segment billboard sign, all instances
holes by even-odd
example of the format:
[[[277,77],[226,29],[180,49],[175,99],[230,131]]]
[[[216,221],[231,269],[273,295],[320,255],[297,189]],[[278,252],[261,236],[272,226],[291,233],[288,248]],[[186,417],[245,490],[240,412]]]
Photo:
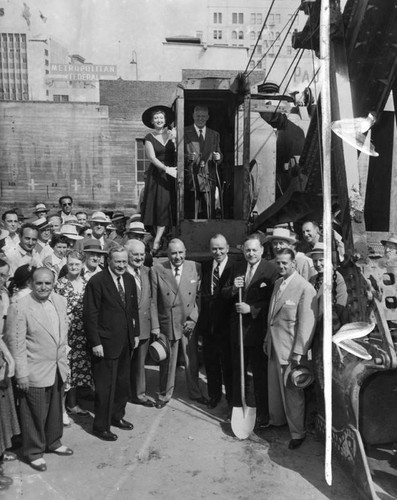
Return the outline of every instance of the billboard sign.
[[[74,63],[68,64],[62,64],[50,63],[50,72],[52,76],[59,76],[71,81],[95,81],[100,79],[100,77],[113,77],[117,76],[117,65],[78,64]]]

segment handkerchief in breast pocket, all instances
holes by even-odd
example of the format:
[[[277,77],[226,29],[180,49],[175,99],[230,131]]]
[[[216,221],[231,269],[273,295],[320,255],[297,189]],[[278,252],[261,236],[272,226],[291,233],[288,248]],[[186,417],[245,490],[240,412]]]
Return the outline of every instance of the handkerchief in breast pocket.
[[[290,306],[296,306],[296,303],[295,302],[291,300],[287,300],[285,303],[285,305]]]
[[[268,285],[264,282],[263,281],[260,285],[260,288],[263,288],[267,286]]]

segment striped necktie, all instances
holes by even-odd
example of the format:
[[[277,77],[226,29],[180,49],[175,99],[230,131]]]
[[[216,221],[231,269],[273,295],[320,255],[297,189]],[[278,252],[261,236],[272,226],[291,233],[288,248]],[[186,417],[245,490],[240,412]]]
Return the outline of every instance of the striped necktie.
[[[204,148],[204,142],[203,130],[201,129],[199,129],[199,140],[200,152],[202,155]]]
[[[246,277],[245,284],[245,288],[249,288],[248,287],[253,277],[254,272],[253,271],[254,266],[252,265],[250,265],[250,267]]]
[[[177,266],[175,268],[175,273],[174,275],[178,285],[179,285],[181,276],[180,268],[181,267]]]
[[[141,296],[142,284],[140,273],[139,269],[135,269],[134,272],[134,276],[137,289],[138,296],[139,300]]]
[[[217,263],[217,264],[214,270],[213,269],[212,280],[212,295],[217,295],[217,294],[219,291],[219,281],[220,277],[219,273],[220,263]]]
[[[123,288],[121,284],[121,276],[117,277],[117,286],[120,297],[124,307],[126,306],[126,302],[125,293]]]

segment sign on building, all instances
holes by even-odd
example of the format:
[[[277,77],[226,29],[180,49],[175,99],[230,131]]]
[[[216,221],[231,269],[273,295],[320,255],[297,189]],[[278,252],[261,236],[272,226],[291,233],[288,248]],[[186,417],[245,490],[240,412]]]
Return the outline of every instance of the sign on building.
[[[113,77],[117,76],[117,65],[106,65],[84,64],[61,64],[51,63],[50,70],[52,76],[62,76],[71,81],[75,80],[80,81],[96,81],[102,76],[108,77],[112,76]]]

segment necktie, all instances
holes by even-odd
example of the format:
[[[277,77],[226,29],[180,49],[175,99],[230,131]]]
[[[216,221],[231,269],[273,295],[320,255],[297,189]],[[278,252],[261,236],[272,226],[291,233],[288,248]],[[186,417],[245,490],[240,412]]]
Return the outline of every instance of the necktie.
[[[217,294],[219,290],[219,277],[220,279],[219,273],[219,269],[220,265],[218,262],[213,272],[212,279],[212,295],[217,295]]]
[[[141,294],[142,285],[141,280],[140,273],[138,269],[137,268],[134,272],[134,275],[137,288],[138,297],[140,300]]]
[[[121,284],[121,276],[117,277],[117,285],[118,291],[120,295],[121,299],[122,302],[124,307],[126,306],[126,302],[125,293]]]
[[[201,155],[203,153],[204,145],[204,138],[202,129],[199,129],[199,141],[200,151]]]
[[[253,272],[253,265],[250,265],[250,267],[246,277],[245,283],[245,287],[246,289],[249,285],[252,279],[254,273]]]
[[[175,278],[179,286],[181,274],[180,271],[180,267],[178,266],[176,267],[175,268]]]
[[[316,277],[316,280],[314,286],[315,290],[318,292],[321,286],[322,282],[323,275],[322,274],[318,274]]]

